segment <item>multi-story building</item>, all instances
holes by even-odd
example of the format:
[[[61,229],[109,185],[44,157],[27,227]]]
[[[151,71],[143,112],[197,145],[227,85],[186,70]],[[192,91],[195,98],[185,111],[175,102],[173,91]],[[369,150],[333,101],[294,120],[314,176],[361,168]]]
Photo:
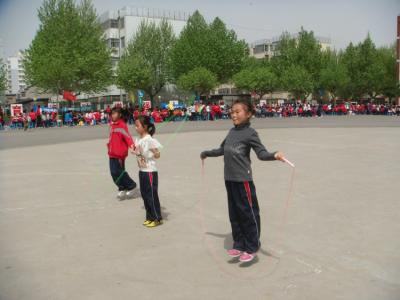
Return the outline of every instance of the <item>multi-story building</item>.
[[[25,78],[25,74],[23,66],[23,52],[19,51],[15,56],[8,57],[6,61],[7,84],[7,89],[6,94],[18,94],[24,91],[26,87]]]
[[[189,14],[182,12],[160,10],[158,9],[142,9],[130,7],[125,7],[118,10],[111,10],[104,13],[99,18],[104,31],[104,36],[108,45],[112,50],[112,56],[114,61],[114,65],[116,65],[119,58],[122,54],[125,48],[133,37],[142,21],[148,21],[155,22],[156,24],[160,23],[162,19],[167,19],[170,23],[176,36],[178,36],[186,24]]]
[[[114,69],[115,69],[122,54],[133,37],[142,21],[154,22],[157,24],[161,22],[161,20],[166,19],[171,25],[176,36],[178,36],[186,24],[189,14],[184,12],[160,10],[161,9],[145,9],[130,7],[125,7],[121,9],[108,11],[99,16],[99,20],[102,25],[104,32],[104,37],[106,40],[108,46],[112,51],[112,61]],[[82,95],[77,98],[101,98],[108,102],[113,101],[117,101],[121,99],[126,99],[126,92],[114,85],[107,88],[107,91],[101,94],[93,95]]]
[[[260,40],[256,41],[250,45],[250,49],[249,54],[257,59],[261,59],[265,58],[270,59],[278,53],[278,45],[281,39],[281,36],[268,39]],[[213,98],[221,98],[225,100],[228,100],[232,98],[232,96],[236,96],[236,98],[239,93],[233,84],[226,84],[221,86],[220,86],[212,92]],[[289,97],[289,93],[285,91],[278,91],[264,96],[264,98],[273,99],[286,99]],[[329,38],[321,37],[317,36],[316,39],[321,46],[321,50],[326,50],[330,48],[331,42]],[[291,37],[297,39],[298,39],[298,34],[292,34]]]
[[[281,38],[279,35],[278,37],[274,37],[270,39],[266,39],[260,40],[253,42],[250,46],[250,55],[258,59],[265,58],[269,59],[276,55],[279,42]],[[328,50],[331,46],[331,40],[325,37],[315,36],[316,40],[318,41],[321,46],[321,50]],[[298,34],[291,34],[290,36],[293,38],[298,39]]]

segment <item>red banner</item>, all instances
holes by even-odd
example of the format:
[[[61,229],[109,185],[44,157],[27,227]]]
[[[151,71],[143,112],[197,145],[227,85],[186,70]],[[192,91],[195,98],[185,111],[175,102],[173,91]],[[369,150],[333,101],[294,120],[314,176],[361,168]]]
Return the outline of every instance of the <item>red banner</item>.
[[[67,100],[68,101],[76,101],[76,99],[77,99],[75,95],[74,95],[69,91],[64,90],[63,93],[63,99]]]

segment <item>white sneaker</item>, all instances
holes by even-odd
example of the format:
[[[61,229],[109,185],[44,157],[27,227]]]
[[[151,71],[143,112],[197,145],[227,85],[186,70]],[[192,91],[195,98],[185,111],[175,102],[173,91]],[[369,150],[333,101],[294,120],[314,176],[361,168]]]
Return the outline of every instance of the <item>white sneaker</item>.
[[[125,199],[126,197],[127,192],[125,191],[119,191],[117,195],[117,198],[121,200]]]
[[[125,197],[128,198],[134,198],[136,193],[135,192],[135,188],[131,190],[125,192]]]

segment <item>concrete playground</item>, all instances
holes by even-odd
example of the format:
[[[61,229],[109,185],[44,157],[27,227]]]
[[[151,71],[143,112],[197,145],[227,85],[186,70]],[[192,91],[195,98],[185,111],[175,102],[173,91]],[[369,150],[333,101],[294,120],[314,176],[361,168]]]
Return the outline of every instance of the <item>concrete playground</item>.
[[[164,124],[156,138],[164,145],[158,165],[160,181],[159,191],[165,223],[159,227],[150,229],[143,227],[144,213],[142,198],[122,201],[116,200],[116,189],[109,174],[106,150],[107,128],[75,128],[38,130],[34,132],[0,133],[0,172],[0,300],[58,300],[161,299],[166,300],[189,299],[231,300],[242,299],[289,299],[400,300],[400,226],[399,218],[400,136],[399,120],[394,117],[388,127],[377,125],[373,118],[354,118],[349,125],[343,125],[340,118],[329,120],[329,126],[323,125],[326,120],[318,119],[305,121],[308,126],[298,126],[298,120],[279,121],[257,120],[254,124],[268,150],[282,150],[296,165],[294,176],[289,165],[278,162],[259,162],[252,153],[254,176],[261,212],[261,237],[262,247],[254,264],[242,264],[228,258],[225,252],[232,244],[223,177],[223,158],[206,159],[203,176],[199,156],[200,151],[218,146],[225,136],[230,121],[209,122],[199,130],[194,123]],[[127,161],[127,170],[137,182],[137,162],[130,156]],[[34,143],[29,141],[45,141],[48,131],[51,142]],[[81,137],[93,133],[94,139]],[[294,186],[290,189],[292,174]],[[74,142],[73,134],[80,137]]]

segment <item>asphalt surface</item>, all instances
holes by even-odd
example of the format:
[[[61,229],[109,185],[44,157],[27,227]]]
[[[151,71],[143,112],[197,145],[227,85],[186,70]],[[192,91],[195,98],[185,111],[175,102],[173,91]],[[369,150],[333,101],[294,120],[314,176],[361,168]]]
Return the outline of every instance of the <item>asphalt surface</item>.
[[[5,149],[32,146],[84,141],[104,138],[108,136],[108,129],[106,125],[100,126],[91,126],[82,128],[74,127],[51,128],[45,129],[41,128],[33,129],[27,131],[19,130],[0,131],[0,150]],[[331,116],[320,118],[275,118],[259,119],[253,118],[252,123],[253,127],[257,129],[280,128],[345,128],[384,127],[400,127],[400,117],[374,116]],[[160,124],[158,126],[157,134],[162,134],[178,132],[212,131],[225,130],[229,129],[232,125],[231,120],[219,120],[214,122],[212,121],[186,121],[184,125],[179,122],[172,122]],[[134,127],[130,126],[131,133],[134,134]]]
[[[400,132],[397,118],[352,118],[343,119],[275,120],[257,120],[253,122],[268,150],[282,150],[297,166],[294,174],[288,165],[277,162],[261,162],[252,156],[254,176],[261,212],[261,249],[254,264],[242,264],[228,258],[225,252],[232,244],[223,177],[223,162],[222,158],[206,159],[203,174],[199,158],[200,151],[218,146],[231,122],[187,123],[165,125],[156,136],[164,146],[159,162],[159,192],[165,224],[151,230],[141,225],[145,216],[141,197],[123,202],[116,199],[116,189],[109,174],[105,144],[107,140],[107,127],[36,130],[32,132],[3,132],[2,137],[14,136],[9,141],[14,147],[0,151],[0,300],[108,300],[112,299],[171,300],[189,299],[326,300],[400,300],[400,224],[399,220]],[[127,170],[137,182],[138,170],[134,159],[131,155],[126,162]],[[209,127],[214,130],[199,131],[200,126]],[[19,147],[15,140],[26,140]],[[94,139],[84,140],[88,136]]]

